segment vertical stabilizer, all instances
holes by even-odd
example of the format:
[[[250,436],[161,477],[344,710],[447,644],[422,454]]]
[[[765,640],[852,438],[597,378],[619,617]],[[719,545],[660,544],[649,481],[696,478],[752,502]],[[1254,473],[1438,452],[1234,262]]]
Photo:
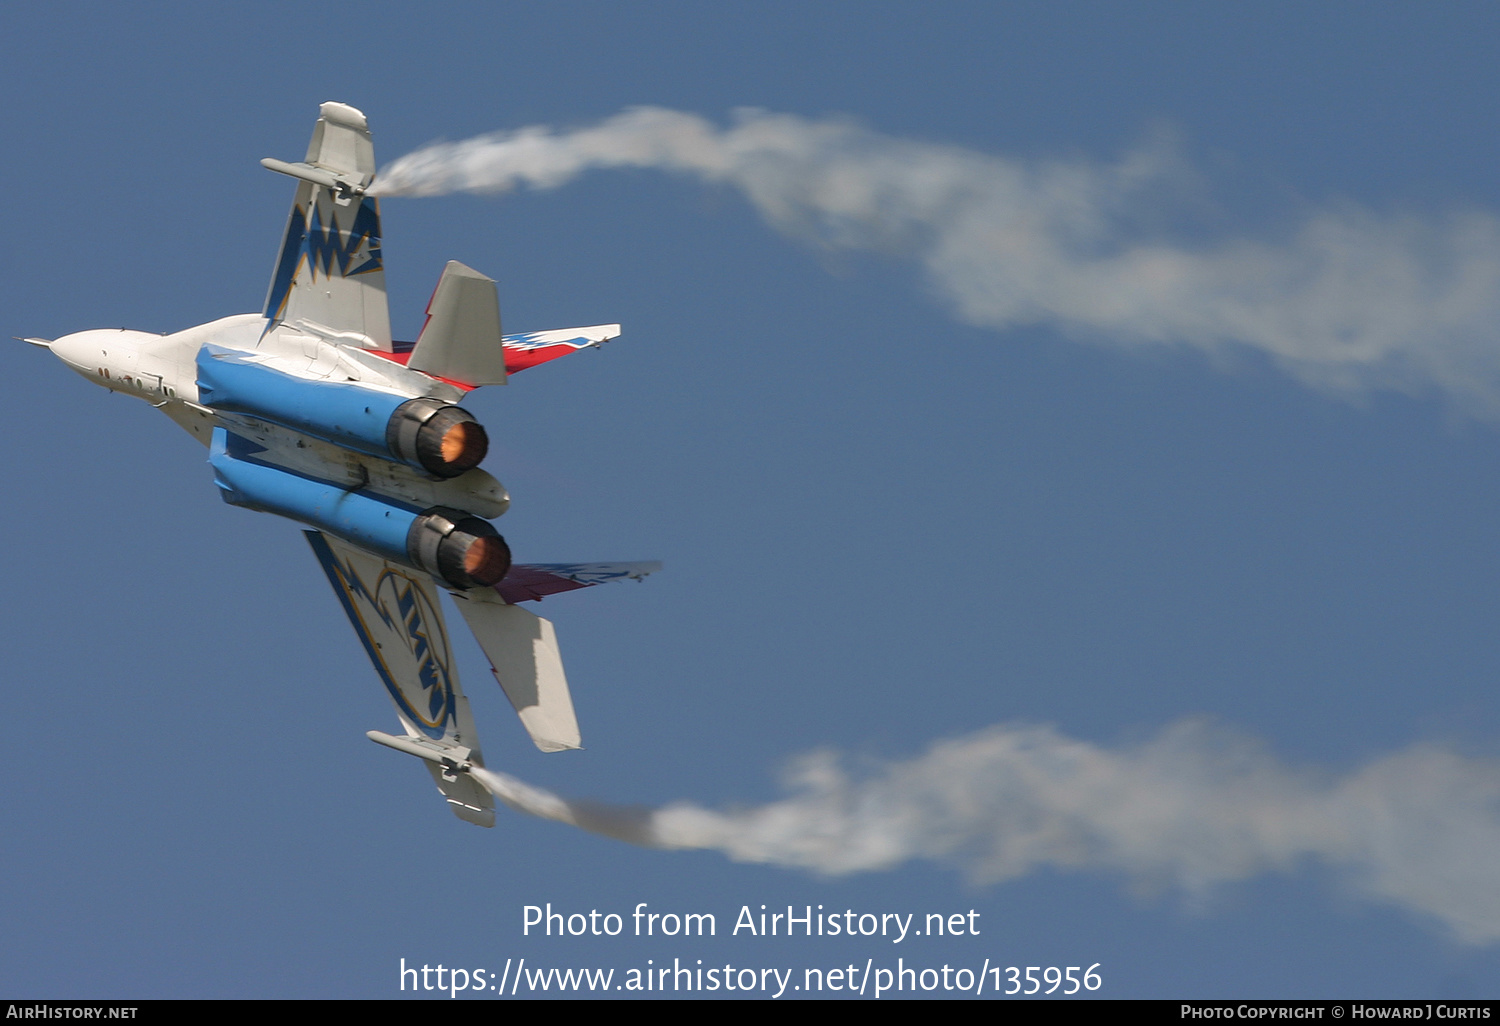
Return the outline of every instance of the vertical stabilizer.
[[[581,748],[580,735],[553,628],[551,622],[501,600],[492,589],[475,589],[465,592],[454,592],[455,603],[490,661],[495,677],[514,707],[534,744],[542,751],[549,752]]]
[[[427,319],[407,364],[410,368],[473,387],[506,384],[506,359],[495,281],[457,261],[448,261],[428,306]]]
[[[392,347],[381,247],[381,227],[377,200],[362,193],[374,179],[375,165],[371,138],[364,114],[350,106],[331,102],[322,104],[305,163],[263,162],[269,167],[300,179],[263,311],[270,322],[305,322],[352,345],[389,352]]]

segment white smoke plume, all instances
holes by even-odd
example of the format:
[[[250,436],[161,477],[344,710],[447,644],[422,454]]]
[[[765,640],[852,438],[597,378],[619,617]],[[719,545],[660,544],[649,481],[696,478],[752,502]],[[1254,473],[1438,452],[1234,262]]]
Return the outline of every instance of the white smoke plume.
[[[1186,173],[1169,147],[1146,147],[1114,163],[1020,160],[888,137],[849,123],[746,111],[726,129],[686,112],[638,107],[591,127],[564,131],[536,127],[426,147],[385,168],[376,191],[389,197],[556,187],[593,168],[656,168],[738,188],[774,227],[823,246],[909,254],[963,321],[996,328],[1041,323],[1104,342],[1184,346],[1216,355],[1240,347],[1260,352],[1307,383],[1356,393],[1386,386],[1412,392],[1437,390],[1474,412],[1500,414],[1500,223],[1488,212],[1458,212],[1442,218],[1382,214],[1347,203],[1312,212],[1279,238],[1183,242],[1161,228],[1160,201]],[[759,807],[718,812],[686,803],[651,809],[565,799],[500,773],[477,769],[474,776],[513,808],[636,844],[719,851],[733,859],[836,874],[883,870],[920,858],[953,866],[982,884],[1012,880],[1041,868],[1103,871],[1198,898],[1225,883],[1317,862],[1336,869],[1356,892],[1434,919],[1468,943],[1500,941],[1500,767],[1431,745],[1412,746],[1338,778],[1290,769],[1253,742],[1186,720],[1143,745],[1111,749],[1065,737],[1048,728],[1003,726],[938,744],[922,756],[854,772],[834,753],[808,755],[788,774],[788,797]]]
[[[1358,893],[1435,919],[1456,937],[1472,944],[1500,941],[1500,766],[1425,744],[1384,757],[1338,779],[1289,769],[1255,742],[1188,719],[1141,745],[1112,749],[1065,737],[1047,727],[1000,726],[936,744],[926,754],[852,773],[834,753],[815,753],[796,763],[786,780],[789,796],[764,806],[720,812],[681,802],[656,810],[568,800],[500,774],[476,768],[475,777],[512,808],[637,844],[664,848],[717,850],[738,861],[765,863],[833,875],[882,870],[919,858],[953,866],[981,885],[1011,880],[1042,868],[1114,872],[1152,888],[1170,888],[1196,900],[1218,885],[1273,871],[1294,871],[1314,861],[1336,869]]]
[[[741,110],[727,129],[689,113],[641,106],[593,126],[563,131],[537,126],[429,146],[400,158],[384,170],[374,191],[390,197],[557,187],[591,168],[657,168],[735,187],[778,229],[829,247],[906,253],[919,262],[932,286],[965,322],[994,328],[1041,323],[1098,341],[1189,347],[1216,355],[1249,346],[1308,384],[1356,393],[1376,388],[1443,393],[1459,407],[1484,415],[1500,415],[1500,222],[1488,212],[1468,211],[1437,217],[1384,215],[1348,202],[1313,211],[1276,239],[1227,238],[1189,244],[1159,229],[1161,200],[1183,180],[1185,167],[1168,146],[1149,145],[1113,163],[1026,160],[889,137],[847,122]]]

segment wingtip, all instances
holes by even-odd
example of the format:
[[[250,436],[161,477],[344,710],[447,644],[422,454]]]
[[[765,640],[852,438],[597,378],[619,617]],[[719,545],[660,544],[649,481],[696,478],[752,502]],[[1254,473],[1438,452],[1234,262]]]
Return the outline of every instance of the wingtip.
[[[362,131],[368,131],[368,124],[366,116],[361,110],[350,105],[336,101],[327,101],[320,104],[319,113],[321,119]]]

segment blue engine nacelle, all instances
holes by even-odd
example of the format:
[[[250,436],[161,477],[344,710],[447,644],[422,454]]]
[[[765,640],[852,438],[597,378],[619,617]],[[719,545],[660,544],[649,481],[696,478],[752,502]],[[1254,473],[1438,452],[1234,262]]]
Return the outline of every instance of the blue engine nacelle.
[[[510,570],[511,556],[507,544],[490,523],[471,514],[445,506],[416,511],[300,475],[256,459],[249,443],[221,427],[215,429],[210,458],[223,499],[231,504],[285,516],[326,531],[383,556],[433,574],[451,586],[462,590],[498,584]]]
[[[217,411],[243,414],[272,422],[342,446],[414,467],[438,478],[453,478],[478,465],[487,454],[488,440],[485,430],[465,409],[431,398],[409,398],[356,384],[319,381],[297,377],[271,368],[238,351],[204,345],[197,357],[199,401]]]

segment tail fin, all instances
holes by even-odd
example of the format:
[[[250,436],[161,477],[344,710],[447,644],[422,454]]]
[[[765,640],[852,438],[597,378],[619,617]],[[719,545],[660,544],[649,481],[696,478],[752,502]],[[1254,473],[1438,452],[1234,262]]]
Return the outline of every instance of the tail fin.
[[[493,590],[481,588],[454,594],[456,604],[491,663],[493,674],[512,703],[536,747],[546,752],[581,748],[579,729],[551,622],[500,600]]]
[[[410,368],[471,387],[505,384],[507,372],[496,286],[495,281],[457,261],[448,261],[427,308],[427,319],[407,363]]]
[[[269,323],[304,321],[338,335],[347,334],[352,345],[389,352],[392,348],[381,248],[381,226],[377,200],[363,194],[376,173],[372,142],[364,113],[343,103],[322,103],[305,162],[296,165],[268,159],[266,166],[300,179],[263,311]]]

